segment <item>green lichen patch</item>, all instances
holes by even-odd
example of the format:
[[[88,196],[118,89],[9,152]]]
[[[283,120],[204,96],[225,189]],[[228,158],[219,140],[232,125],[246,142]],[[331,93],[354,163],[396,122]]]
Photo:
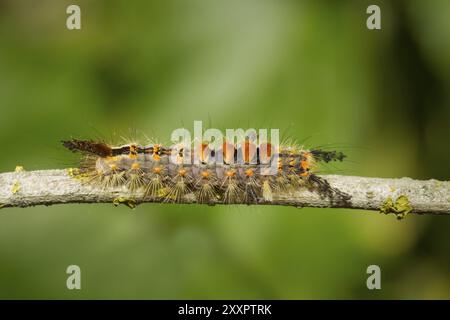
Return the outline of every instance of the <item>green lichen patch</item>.
[[[118,206],[121,204],[125,205],[130,208],[133,209],[137,206],[136,200],[132,198],[122,197],[118,197],[113,200],[113,204],[116,206]]]
[[[413,208],[410,203],[408,197],[404,195],[400,195],[394,202],[392,198],[391,197],[387,198],[380,208],[380,212],[386,214],[393,213],[396,215],[397,219],[402,219],[409,213],[413,210]]]

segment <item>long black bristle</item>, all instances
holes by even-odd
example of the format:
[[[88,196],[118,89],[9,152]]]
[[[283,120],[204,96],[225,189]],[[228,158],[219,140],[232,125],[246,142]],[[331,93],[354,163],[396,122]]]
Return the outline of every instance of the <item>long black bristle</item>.
[[[88,153],[97,155],[103,157],[110,156],[112,153],[110,147],[103,143],[98,143],[93,141],[87,140],[81,140],[73,139],[71,140],[61,141],[64,147],[74,152]]]
[[[319,149],[315,150],[311,150],[311,152],[316,160],[321,161],[323,161],[327,163],[331,161],[343,161],[344,158],[346,158],[346,155],[341,152],[333,151],[326,151]]]

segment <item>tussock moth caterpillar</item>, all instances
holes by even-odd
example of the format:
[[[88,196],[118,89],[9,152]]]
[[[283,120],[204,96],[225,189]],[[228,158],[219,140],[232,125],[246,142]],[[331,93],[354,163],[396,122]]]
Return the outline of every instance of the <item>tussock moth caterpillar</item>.
[[[74,152],[81,153],[83,157],[77,175],[83,175],[85,181],[104,188],[108,188],[121,186],[132,192],[142,191],[145,197],[158,201],[182,203],[186,194],[194,194],[198,203],[212,204],[216,203],[233,204],[253,204],[272,201],[274,192],[289,192],[298,188],[306,188],[334,202],[349,202],[350,196],[334,188],[325,179],[314,174],[320,162],[342,161],[346,157],[342,152],[319,149],[306,149],[294,144],[275,146],[267,142],[257,144],[249,138],[235,144],[225,139],[217,148],[212,148],[211,144],[200,142],[193,149],[190,144],[180,144],[169,147],[156,143],[141,144],[137,143],[129,143],[121,145],[111,145],[101,141],[71,139],[62,142],[65,147]]]

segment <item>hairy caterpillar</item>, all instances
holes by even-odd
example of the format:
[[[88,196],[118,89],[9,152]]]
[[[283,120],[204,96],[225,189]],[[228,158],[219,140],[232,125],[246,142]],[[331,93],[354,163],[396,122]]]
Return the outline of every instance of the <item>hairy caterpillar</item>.
[[[317,149],[308,150],[298,146],[282,146],[275,148],[269,143],[255,145],[247,140],[240,144],[225,143],[217,150],[208,150],[208,144],[200,143],[200,151],[196,150],[192,152],[185,147],[167,147],[155,143],[144,145],[133,143],[117,146],[113,146],[106,143],[87,140],[72,139],[61,143],[71,151],[81,153],[83,157],[78,173],[86,178],[87,182],[106,188],[124,186],[130,191],[142,190],[145,196],[160,201],[182,203],[186,194],[194,193],[197,203],[254,204],[260,201],[270,202],[274,192],[287,192],[300,188],[306,188],[334,201],[349,202],[348,195],[330,186],[328,182],[314,173],[319,162],[341,161],[346,157],[342,152]],[[265,174],[271,161],[276,161],[275,174]],[[198,163],[193,161],[196,155],[199,159]],[[209,161],[216,157],[220,161]]]

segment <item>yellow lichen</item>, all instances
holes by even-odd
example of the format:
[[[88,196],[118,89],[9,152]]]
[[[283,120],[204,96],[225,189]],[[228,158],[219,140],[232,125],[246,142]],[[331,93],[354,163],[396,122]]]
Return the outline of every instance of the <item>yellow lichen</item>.
[[[168,188],[162,188],[157,191],[157,196],[161,198],[166,196],[168,193]]]
[[[15,194],[19,192],[21,188],[20,184],[18,180],[14,180],[13,185],[11,189],[12,194]]]
[[[17,165],[15,168],[15,172],[21,172],[25,171],[23,166],[21,166]]]
[[[386,200],[380,208],[380,212],[386,214],[392,213],[396,214],[398,220],[399,219],[403,219],[407,214],[413,210],[413,208],[410,203],[408,197],[404,195],[400,195],[394,202],[392,198],[390,197],[386,199]]]
[[[79,173],[79,169],[77,168],[68,168],[67,171],[68,175],[72,177],[74,177],[78,175]]]
[[[85,173],[81,173],[79,169],[77,168],[68,168],[67,171],[68,175],[73,178],[78,179],[83,179],[88,177],[89,176]]]
[[[137,205],[135,200],[131,198],[123,197],[118,197],[113,200],[113,204],[116,206],[118,206],[121,204],[123,204],[132,209],[134,209],[136,206]]]

